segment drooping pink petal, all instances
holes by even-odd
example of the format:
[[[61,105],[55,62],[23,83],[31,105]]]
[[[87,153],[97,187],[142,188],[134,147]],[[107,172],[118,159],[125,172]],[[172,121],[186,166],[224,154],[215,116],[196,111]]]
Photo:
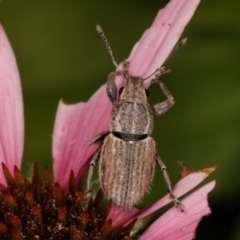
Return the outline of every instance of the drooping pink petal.
[[[113,222],[113,226],[116,227],[124,225],[125,226],[134,219],[137,218],[137,219],[141,219],[156,211],[166,205],[172,202],[172,200],[169,194],[167,194],[162,198],[154,203],[150,205],[146,208],[141,210],[134,208],[127,210],[122,210],[116,207],[112,208],[109,214],[108,218],[111,218]],[[180,178],[180,179],[176,184],[173,189],[174,194],[178,197],[182,196],[191,190],[204,180],[211,173],[216,169],[216,166],[197,171],[189,171],[183,166],[182,165],[183,169]],[[185,210],[185,207],[183,203],[183,207]]]
[[[2,26],[0,24],[0,162],[4,162],[8,168],[12,175],[13,174],[14,166],[15,165],[20,168],[22,157],[23,152],[24,132],[24,128],[23,105],[22,94],[19,74],[14,54],[11,47],[7,37]],[[0,183],[5,184],[5,180],[2,173],[0,173]]]
[[[195,11],[200,1],[201,0],[171,0],[163,10],[160,10],[158,14],[150,28],[146,30],[139,42],[137,42],[132,51],[128,61],[130,61],[130,72],[132,75],[141,76],[145,78],[152,74],[154,71],[162,65],[175,45],[179,39],[185,27],[191,18]],[[150,79],[144,84],[149,85]]]
[[[89,158],[91,157],[98,147],[97,143],[91,146],[88,146],[87,141],[95,136],[96,134],[108,129],[109,125],[110,103],[107,99],[105,87],[101,87],[91,98],[88,102],[69,105],[66,104],[61,101],[59,104],[55,121],[53,136],[53,156],[54,180],[56,181],[66,190],[71,170],[73,170],[77,181],[81,178],[89,162]]]
[[[215,185],[215,181],[212,181],[201,188],[194,192],[184,199],[182,203],[184,204],[185,208],[184,212],[181,212],[177,209],[173,207],[158,219],[143,233],[139,239],[142,240],[148,239],[149,240],[171,240],[175,239],[188,240],[192,240],[195,236],[195,232],[196,228],[202,217],[207,215],[211,213],[211,211],[208,205],[207,194],[213,189]]]
[[[215,171],[216,167],[217,166],[215,166],[197,171],[189,171],[184,167],[182,165],[183,169],[180,178],[176,184],[173,189],[173,193],[178,197],[182,196],[191,190],[199,184],[214,171]],[[169,194],[166,195],[166,196],[152,204],[145,209],[138,213],[138,218],[140,219],[152,213],[161,208],[172,201],[172,200]],[[185,210],[185,207],[183,203],[183,207]]]

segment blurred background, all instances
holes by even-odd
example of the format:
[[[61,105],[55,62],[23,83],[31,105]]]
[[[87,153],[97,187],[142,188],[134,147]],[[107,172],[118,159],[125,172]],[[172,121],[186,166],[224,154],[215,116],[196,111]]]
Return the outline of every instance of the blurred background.
[[[176,104],[168,113],[155,119],[154,137],[158,145],[158,152],[167,166],[172,181],[176,180],[180,170],[176,161],[181,160],[190,170],[196,170],[215,165],[220,166],[205,182],[216,179],[217,184],[215,190],[209,194],[209,201],[213,214],[203,219],[197,231],[197,239],[224,239],[233,240],[240,239],[240,67],[240,16],[239,11],[240,3],[235,0],[230,4],[225,1],[209,1],[203,0],[189,24],[185,30],[182,37],[188,37],[187,45],[172,57],[166,65],[172,67],[173,71],[162,78],[176,99]],[[14,50],[17,60],[22,82],[25,113],[25,147],[23,165],[22,169],[26,170],[29,162],[36,160],[42,167],[46,165],[51,166],[51,138],[55,115],[59,99],[63,98],[67,102],[87,101],[92,94],[106,81],[108,73],[114,70],[113,65],[102,41],[95,29],[96,22],[101,24],[113,50],[115,57],[119,62],[128,56],[134,44],[140,37],[145,29],[150,26],[157,13],[169,1],[126,1],[84,1],[43,0],[39,1],[11,0],[0,2],[0,20],[3,25]],[[147,195],[142,204],[145,205],[165,194],[165,185],[161,172],[157,169],[151,193]],[[150,87],[150,101],[154,103],[164,99],[157,87]]]

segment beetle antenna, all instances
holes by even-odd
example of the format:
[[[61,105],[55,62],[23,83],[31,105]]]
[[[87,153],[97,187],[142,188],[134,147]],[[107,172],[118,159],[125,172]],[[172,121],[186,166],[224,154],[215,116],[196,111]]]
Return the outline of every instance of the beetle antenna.
[[[143,81],[146,80],[154,75],[156,75],[153,77],[155,78],[153,79],[158,78],[162,75],[167,74],[165,73],[170,73],[172,69],[171,70],[171,66],[170,68],[165,68],[167,67],[163,66],[159,68],[158,68],[150,75],[146,78],[143,79]]]
[[[165,63],[177,52],[180,48],[186,44],[187,40],[187,38],[183,38],[185,39],[180,40],[174,47],[171,51],[168,56],[164,62]]]
[[[110,45],[101,27],[99,27],[101,26],[97,24],[96,27],[97,32],[99,33],[110,55],[112,61],[115,67],[120,71],[118,67],[118,65],[113,55],[113,53],[111,49]]]
[[[185,39],[180,40],[174,47],[171,51],[161,67],[156,69],[153,73],[146,78],[142,80],[145,80],[151,77],[155,74],[157,75],[153,78],[155,79],[159,78],[161,75],[171,72],[171,68],[166,68],[164,65],[172,56],[173,55],[183,46],[186,44],[187,40],[187,38],[183,38]]]

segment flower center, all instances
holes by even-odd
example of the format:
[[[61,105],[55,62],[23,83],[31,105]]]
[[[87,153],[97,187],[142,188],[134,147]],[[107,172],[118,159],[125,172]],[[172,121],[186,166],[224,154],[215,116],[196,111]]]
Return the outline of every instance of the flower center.
[[[45,239],[71,239],[75,240],[82,239],[130,239],[130,228],[120,229],[113,229],[111,219],[107,220],[107,216],[111,206],[110,200],[103,206],[103,195],[100,191],[94,200],[91,199],[86,207],[84,203],[84,192],[78,189],[73,172],[72,171],[69,180],[68,194],[64,194],[63,191],[58,183],[53,183],[49,168],[44,168],[44,179],[43,184],[40,178],[37,164],[34,163],[33,177],[31,182],[25,179],[17,167],[14,168],[14,179],[11,175],[5,164],[2,164],[3,171],[8,187],[0,186],[0,239],[7,240],[15,240],[28,239],[26,240]]]

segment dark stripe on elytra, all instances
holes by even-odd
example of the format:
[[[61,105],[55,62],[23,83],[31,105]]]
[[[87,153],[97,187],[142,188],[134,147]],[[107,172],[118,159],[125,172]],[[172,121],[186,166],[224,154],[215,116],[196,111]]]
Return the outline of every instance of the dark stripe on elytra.
[[[101,171],[102,187],[103,187],[104,186],[104,187],[105,192],[107,192],[107,186],[105,186],[103,185],[105,184],[103,183],[107,183],[108,186],[108,182],[106,180],[109,178],[107,177],[109,173],[108,166],[108,162],[106,160],[106,155],[108,155],[108,149],[106,148],[106,144],[103,149],[101,162],[101,169],[102,173]],[[107,144],[109,141],[109,139],[107,139]],[[103,165],[104,168],[102,168]]]
[[[132,193],[133,185],[134,180],[133,179],[134,167],[136,163],[136,155],[135,157],[136,149],[136,142],[132,142],[134,143],[130,144],[131,152],[131,159],[130,159],[128,175],[129,175],[128,179],[129,179],[127,186],[127,194],[128,196],[127,199],[129,205],[132,201],[133,196],[134,197],[131,193]]]
[[[124,149],[126,149],[124,159],[123,157],[124,167],[124,176],[125,174],[124,180],[122,185],[121,194],[121,204],[122,206],[126,206],[127,198],[128,200],[127,194],[128,196],[129,177],[129,173],[131,162],[131,156],[132,152],[130,146],[129,148],[129,143],[125,142],[124,143]]]
[[[131,157],[131,152],[129,148],[128,144],[124,143],[126,144],[125,148],[126,146],[126,157],[123,159],[127,159],[125,161],[126,170],[125,168],[125,181],[123,185],[123,188],[121,192],[122,193],[121,196],[121,200],[122,200],[120,204],[122,205],[120,206],[124,206],[126,205],[126,201],[128,193],[129,177],[129,173],[128,175],[130,164],[129,166]]]
[[[136,161],[135,164],[135,168],[132,170],[136,173],[137,173],[134,180],[134,184],[132,186],[132,190],[134,190],[136,191],[136,188],[138,193],[139,191],[139,183],[141,179],[141,176],[139,172],[138,172],[141,167],[142,158],[141,151],[142,153],[142,149],[138,147],[142,145],[141,144],[139,141],[136,145],[135,153],[135,157]],[[133,203],[137,202],[136,201],[136,193],[134,196],[134,199],[132,199]]]
[[[118,152],[116,152],[114,156],[112,153],[111,158],[111,176],[109,174],[109,190],[110,198],[113,198],[114,188],[117,184],[118,186],[118,182],[116,182],[117,179],[116,174],[117,176],[116,167],[117,163],[116,156],[118,156]],[[110,149],[111,152],[112,150],[113,149],[118,150],[118,145],[116,140],[113,136],[112,138],[112,145]],[[112,176],[113,176],[112,180],[111,177]]]
[[[148,169],[149,161],[148,163],[149,155],[149,148],[147,147],[148,145],[146,141],[144,144],[144,159],[142,165],[142,175],[143,177],[143,173],[148,174]],[[144,195],[147,189],[146,188],[146,178],[149,176],[144,175],[144,179],[142,176],[141,183],[141,187],[140,185],[141,191],[141,196]]]
[[[139,159],[140,161],[139,154],[140,154],[139,149],[139,142],[135,142],[134,147],[134,157],[133,155],[134,161],[132,163],[131,176],[132,180],[131,178],[131,189],[130,194],[131,198],[131,205],[133,205],[136,201],[136,189],[138,189],[138,184],[136,180],[139,179],[138,173],[134,178],[133,180],[133,173],[137,173],[136,171],[138,170],[139,164]],[[133,191],[135,191],[135,193],[133,196],[131,193]]]
[[[107,142],[107,146],[105,154],[106,154],[104,158],[106,163],[106,172],[104,177],[104,181],[107,183],[106,187],[106,191],[108,196],[106,197],[111,198],[111,191],[114,178],[112,177],[114,173],[114,161],[112,153],[112,150],[114,146],[114,139],[111,137],[110,137]]]
[[[113,139],[111,136],[108,140],[107,147],[107,156],[105,156],[106,159],[105,160],[107,163],[108,170],[107,168],[108,174],[106,176],[105,180],[107,183],[107,191],[109,195],[109,183],[110,185],[112,181],[112,177],[111,177],[113,173],[112,170],[113,166],[112,163],[113,165],[112,158],[112,154],[111,149],[113,148],[108,146],[111,146],[113,143]]]
[[[139,174],[139,168],[141,168],[142,156],[142,151],[141,144],[142,146],[141,142],[137,142],[136,144],[135,153],[136,153],[135,158],[135,162],[133,171],[136,173],[135,179],[133,180],[135,184],[133,186],[133,190],[135,190],[136,194],[135,192],[134,199],[132,199],[132,204],[136,203],[136,202],[138,199],[137,192],[139,192],[140,188],[139,190],[139,185],[141,180],[141,176]]]
[[[113,160],[115,160],[115,167],[114,172],[115,170],[117,174],[116,175],[114,180],[115,184],[114,183],[113,189],[114,187],[116,191],[113,191],[112,194],[117,194],[114,197],[117,199],[119,199],[119,192],[121,192],[121,185],[119,181],[118,182],[118,178],[120,180],[119,178],[119,172],[123,170],[118,168],[117,167],[117,163],[122,160],[121,159],[120,155],[122,147],[122,141],[120,141],[117,139],[115,139],[116,143],[115,147],[114,145],[116,152],[116,156],[118,156],[118,158]]]
[[[131,185],[129,191],[129,204],[133,205],[132,204],[134,203],[136,196],[136,194],[131,194],[132,191],[136,190],[136,178],[133,179],[133,175],[135,175],[132,173],[135,173],[139,158],[138,157],[138,147],[137,149],[138,142],[134,142],[133,156],[131,167]]]
[[[132,174],[134,169],[133,168],[135,164],[135,157],[134,152],[135,154],[135,148],[136,142],[131,143],[133,144],[129,144],[129,157],[128,164],[127,175],[127,179],[128,179],[126,183],[126,190],[125,205],[129,206],[130,202],[132,198],[132,182],[133,182],[132,178],[133,174]]]
[[[146,161],[145,157],[146,155],[146,147],[145,140],[141,147],[139,153],[140,151],[140,156],[142,156],[141,163],[140,161],[138,170],[141,176],[139,176],[139,180],[138,185],[139,193],[142,194],[144,181],[142,174],[144,169],[145,169]]]
[[[118,156],[118,152],[119,148],[118,143],[114,137],[112,137],[113,141],[111,149],[112,152],[112,149],[115,149],[116,151],[114,155],[112,154],[111,160],[112,166],[111,170],[111,174],[113,177],[113,178],[110,183],[109,182],[110,188],[111,196],[113,196],[114,185],[118,185],[117,176],[117,161],[116,157]]]

